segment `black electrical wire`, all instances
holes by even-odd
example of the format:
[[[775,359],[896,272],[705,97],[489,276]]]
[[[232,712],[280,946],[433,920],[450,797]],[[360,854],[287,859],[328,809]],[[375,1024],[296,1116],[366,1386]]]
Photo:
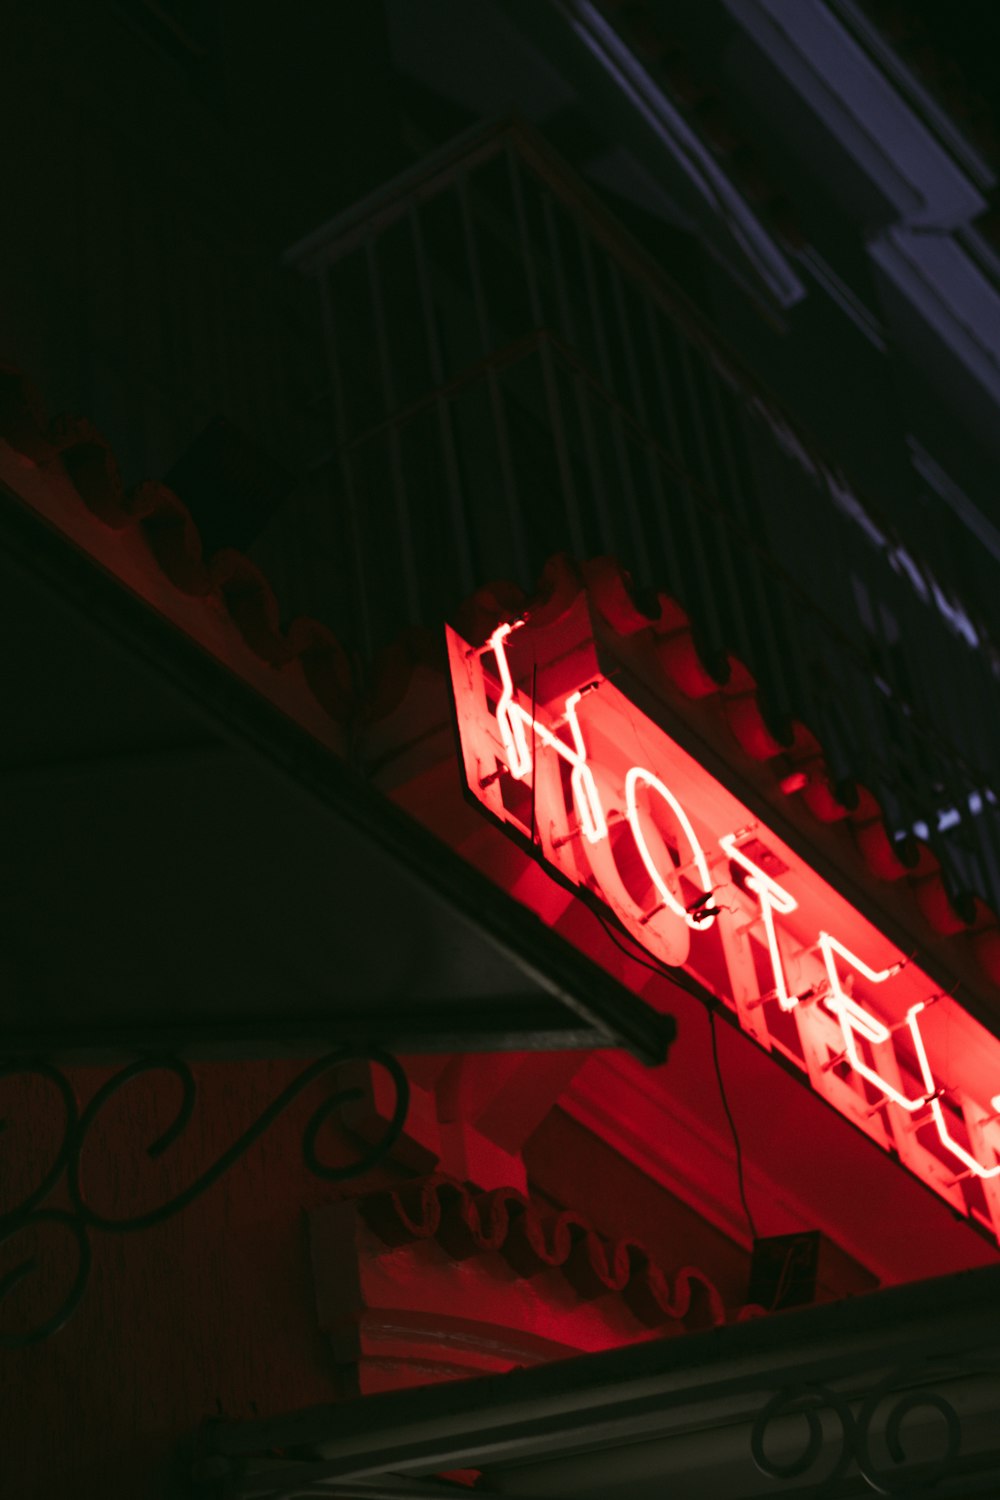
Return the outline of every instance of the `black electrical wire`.
[[[745,1188],[742,1149],[739,1135],[729,1103],[722,1074],[718,1050],[714,1010],[709,1010],[709,1019],[713,1059],[721,1100],[729,1125],[735,1149],[739,1195],[751,1234],[754,1243],[758,1237],[753,1218],[747,1200]]]
[[[593,906],[589,907],[610,940],[627,958],[658,976],[668,978],[677,983],[677,975],[667,966],[646,958],[635,952],[618,937],[613,929]]]
[[[728,1100],[719,1060],[714,1008],[708,1004],[713,1060],[720,1096],[730,1129],[735,1151],[739,1196],[752,1238],[755,1243],[758,1237],[746,1195],[742,1148],[737,1128]],[[668,979],[691,993],[695,993],[682,979],[683,970],[677,971],[664,964],[645,958],[623,942],[594,906],[589,906],[609,939],[627,958],[654,974]],[[531,777],[530,840],[532,858],[544,866],[537,844],[535,787],[536,779],[536,748],[535,727],[537,708],[537,660],[532,669],[532,754]],[[706,892],[699,905],[710,898],[713,892]]]
[[[753,1217],[746,1197],[742,1148],[739,1135],[729,1103],[722,1074],[718,1050],[714,1008],[707,1005],[710,1026],[713,1062],[721,1100],[727,1119],[735,1150],[739,1196],[754,1243],[758,1237]],[[616,947],[629,959],[661,977],[667,978],[676,983],[679,977],[667,966],[644,958],[625,945],[595,908],[590,908],[607,935]]]

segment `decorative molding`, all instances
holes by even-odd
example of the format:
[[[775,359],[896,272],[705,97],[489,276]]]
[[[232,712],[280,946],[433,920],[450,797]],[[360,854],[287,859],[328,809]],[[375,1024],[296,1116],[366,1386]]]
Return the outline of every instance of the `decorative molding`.
[[[583,1217],[570,1211],[544,1213],[524,1193],[508,1187],[480,1193],[440,1173],[419,1182],[319,1207],[308,1214],[309,1234],[319,1324],[328,1335],[344,1394],[364,1394],[511,1369],[745,1320],[763,1313],[756,1306],[727,1311],[716,1285],[699,1268],[685,1265],[667,1274],[640,1244],[603,1238]]]

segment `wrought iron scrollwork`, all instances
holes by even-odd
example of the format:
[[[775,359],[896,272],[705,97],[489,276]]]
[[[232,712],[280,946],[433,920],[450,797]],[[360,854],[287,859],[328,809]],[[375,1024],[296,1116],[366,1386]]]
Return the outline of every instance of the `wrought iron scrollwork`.
[[[751,1433],[751,1452],[757,1469],[769,1478],[784,1480],[800,1478],[814,1469],[827,1446],[823,1414],[829,1412],[835,1416],[839,1424],[840,1449],[829,1472],[823,1478],[818,1493],[829,1489],[841,1479],[853,1460],[856,1443],[855,1419],[847,1402],[827,1387],[813,1384],[795,1390],[778,1392],[758,1414]],[[799,1416],[804,1421],[805,1443],[795,1456],[780,1462],[769,1456],[766,1444],[768,1431],[776,1422]]]
[[[879,1494],[913,1497],[930,1492],[933,1486],[956,1471],[962,1444],[961,1420],[953,1404],[937,1390],[914,1385],[915,1371],[896,1370],[854,1401],[855,1412],[846,1397],[824,1386],[810,1385],[777,1393],[758,1413],[751,1435],[751,1453],[759,1472],[778,1480],[802,1479],[826,1461],[828,1471],[814,1477],[814,1495],[832,1495],[852,1464],[870,1489]],[[912,1459],[903,1440],[903,1424],[908,1416],[918,1410],[932,1411],[940,1415],[940,1450],[934,1459]],[[794,1415],[805,1418],[805,1443],[795,1457],[779,1462],[768,1455],[768,1435],[775,1436],[775,1424]],[[928,1382],[938,1372],[926,1371]]]
[[[950,1472],[960,1454],[962,1433],[960,1418],[953,1405],[938,1392],[920,1388],[898,1389],[905,1372],[896,1372],[867,1393],[858,1417],[856,1455],[859,1469],[866,1482],[876,1493],[913,1495],[916,1483],[922,1488],[931,1486]],[[902,1440],[902,1425],[909,1413],[920,1409],[936,1411],[942,1419],[943,1451],[934,1461],[920,1463],[916,1470],[907,1462],[906,1448]],[[874,1446],[876,1431],[876,1416],[881,1408],[884,1413],[884,1426],[881,1433],[882,1444],[892,1467],[888,1468],[878,1459]]]
[[[320,1160],[317,1142],[322,1127],[340,1106],[363,1095],[359,1086],[339,1087],[320,1102],[305,1124],[302,1139],[303,1160],[311,1173],[328,1181],[342,1181],[362,1175],[382,1160],[402,1133],[408,1111],[410,1090],[404,1069],[394,1056],[374,1046],[350,1046],[330,1052],[301,1071],[240,1136],[185,1189],[151,1211],[122,1215],[104,1214],[88,1203],[83,1178],[83,1156],[87,1139],[110,1100],[129,1085],[154,1075],[170,1074],[180,1086],[180,1102],[168,1127],[146,1148],[147,1157],[158,1159],[182,1136],[191,1121],[198,1098],[198,1084],[188,1064],[175,1054],[140,1057],[104,1082],[81,1109],[71,1083],[61,1070],[36,1058],[0,1061],[0,1081],[16,1076],[40,1078],[55,1088],[63,1111],[61,1142],[47,1171],[17,1205],[0,1213],[0,1246],[32,1229],[60,1226],[76,1240],[77,1265],[72,1284],[52,1315],[25,1332],[0,1332],[0,1347],[17,1348],[40,1342],[64,1326],[84,1297],[91,1267],[90,1231],[118,1234],[138,1232],[162,1223],[179,1213],[219,1180],[311,1083],[326,1073],[350,1063],[367,1062],[386,1070],[395,1091],[392,1116],[378,1139],[347,1164],[331,1165]],[[29,1256],[0,1278],[0,1307],[19,1284],[38,1270],[38,1261]],[[48,1200],[63,1185],[70,1207],[52,1206]],[[8,1123],[0,1118],[0,1136]]]

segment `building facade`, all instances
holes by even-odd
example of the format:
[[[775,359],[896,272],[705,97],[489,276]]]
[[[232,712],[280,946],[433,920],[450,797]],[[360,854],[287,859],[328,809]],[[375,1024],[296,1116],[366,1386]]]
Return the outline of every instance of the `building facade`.
[[[19,19],[8,72],[11,229],[5,238],[4,549],[12,675],[5,1083],[19,1127],[2,1238],[8,1493],[433,1494],[460,1488],[525,1495],[867,1493],[885,1482],[971,1495],[995,1487],[992,1295],[1000,1230],[1000,822],[994,776],[1000,625],[994,597],[1000,276],[993,211],[997,156],[976,46],[935,11],[837,0],[397,1],[355,7],[104,4],[87,13],[54,2]]]

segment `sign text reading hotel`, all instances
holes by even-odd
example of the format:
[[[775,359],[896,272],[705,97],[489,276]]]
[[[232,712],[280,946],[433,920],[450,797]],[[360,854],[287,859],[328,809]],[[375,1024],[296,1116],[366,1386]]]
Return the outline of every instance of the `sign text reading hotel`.
[[[470,790],[490,812],[532,842],[541,858],[571,884],[597,895],[641,948],[664,965],[682,967],[735,1011],[742,1028],[764,1047],[781,1052],[807,1075],[813,1088],[960,1211],[989,1226],[1000,1240],[1000,1044],[875,927],[682,746],[634,705],[601,670],[588,633],[535,630],[504,623],[484,642],[471,644],[449,629],[449,656],[465,771]]]

